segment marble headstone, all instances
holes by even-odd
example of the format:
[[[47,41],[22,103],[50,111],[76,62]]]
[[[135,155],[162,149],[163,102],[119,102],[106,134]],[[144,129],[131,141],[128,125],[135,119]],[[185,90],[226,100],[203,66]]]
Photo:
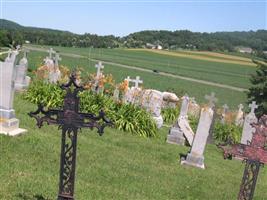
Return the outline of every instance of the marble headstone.
[[[27,77],[28,64],[27,55],[28,50],[24,50],[24,57],[20,60],[19,65],[16,65],[15,85],[15,90],[20,90],[24,89],[28,87],[31,79],[28,75]]]
[[[16,50],[11,52],[5,60],[5,62],[0,62],[0,116],[0,133],[3,134],[13,136],[26,132],[26,130],[24,129],[20,129],[19,126],[19,120],[15,118],[15,111],[13,108],[13,104],[15,89],[15,81],[14,83],[16,73],[15,69],[16,57],[18,55],[18,51]]]
[[[186,94],[183,98],[183,99],[179,116],[176,122],[173,126],[169,131],[169,133],[167,137],[167,143],[182,145],[184,145],[186,139],[190,146],[192,145],[194,134],[189,124],[188,119],[187,112],[188,114],[189,101],[190,101],[188,96]]]
[[[214,94],[210,96],[206,96],[206,99],[208,99],[209,103],[207,107],[202,108],[201,111],[200,117],[197,129],[190,152],[186,155],[186,157],[181,160],[181,164],[184,165],[188,165],[204,169],[205,168],[204,161],[204,153],[207,142],[207,141],[209,134],[209,130],[211,126],[213,118],[214,112],[213,108],[216,100],[215,96]]]
[[[250,113],[246,115],[243,127],[241,140],[241,144],[247,144],[252,141],[251,140],[253,135],[253,133],[255,130],[251,125],[252,123],[256,123],[258,120],[256,116],[255,115],[255,109],[259,108],[254,100],[249,106],[251,109]]]

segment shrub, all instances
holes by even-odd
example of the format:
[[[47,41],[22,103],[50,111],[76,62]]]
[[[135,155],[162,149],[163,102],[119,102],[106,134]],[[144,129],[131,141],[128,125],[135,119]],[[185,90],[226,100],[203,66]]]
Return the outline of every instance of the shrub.
[[[98,114],[101,109],[104,110],[107,115],[115,124],[115,128],[135,134],[146,137],[156,136],[157,132],[156,124],[148,112],[141,108],[130,104],[123,104],[114,102],[112,98],[108,96],[101,94],[96,94],[88,90],[79,93],[80,99],[80,110],[84,112],[90,112],[96,114]],[[30,102],[36,104],[41,104],[47,108],[61,107],[63,104],[64,91],[60,89],[59,85],[51,84],[40,81],[33,81],[27,91],[23,97]]]
[[[63,99],[64,91],[62,91],[58,85],[52,84],[47,83],[43,81],[32,81],[26,93],[25,92],[23,98],[27,100],[32,103],[37,104],[41,104],[47,107],[48,108],[52,108],[59,107],[63,105]]]
[[[219,122],[216,122],[214,128],[214,137],[217,141],[224,142],[228,142],[226,141],[230,140],[235,143],[239,143],[241,139],[242,128],[233,124],[223,124]]]
[[[161,110],[161,112],[164,122],[170,123],[174,123],[177,119],[180,111],[180,109],[177,105],[175,108],[165,108]]]

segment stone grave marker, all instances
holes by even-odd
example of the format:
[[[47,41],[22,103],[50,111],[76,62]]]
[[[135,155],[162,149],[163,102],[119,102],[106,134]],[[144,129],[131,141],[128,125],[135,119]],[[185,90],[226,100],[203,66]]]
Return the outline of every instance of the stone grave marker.
[[[227,104],[225,104],[224,103],[222,112],[221,117],[221,123],[224,124],[225,124],[225,120],[227,113],[229,110],[229,108]]]
[[[258,121],[256,116],[255,115],[255,109],[259,108],[254,100],[249,106],[251,109],[250,113],[246,115],[243,127],[241,140],[241,144],[246,144],[250,143],[253,135],[253,133],[255,130],[251,125],[252,123],[256,123]]]
[[[212,123],[213,116],[214,112],[213,108],[215,104],[214,104],[217,100],[214,93],[213,92],[211,96],[205,96],[205,98],[209,101],[208,106],[205,107],[201,109],[201,112],[199,121],[196,133],[193,142],[190,152],[185,156],[181,158],[181,164],[184,165],[188,165],[200,168],[205,169],[204,160],[204,153],[207,141],[209,134],[209,130]]]
[[[121,100],[119,98],[120,92],[118,88],[119,87],[115,87],[114,91],[113,92],[113,100],[117,102],[117,101]]]
[[[235,120],[235,125],[238,126],[242,126],[244,122],[244,114],[243,110],[244,106],[241,104],[239,104],[238,109],[239,107]]]
[[[161,108],[163,100],[163,97],[162,92],[155,90],[147,89],[149,90],[144,90],[141,95],[141,106],[147,110],[152,116],[156,123],[158,128],[161,128],[163,124],[163,118],[161,115]]]
[[[177,121],[170,130],[168,135],[167,138],[167,143],[182,145],[184,145],[186,139],[190,146],[192,145],[194,134],[189,124],[188,119],[187,113],[188,113],[189,102],[190,100],[188,96],[186,94],[183,98],[183,99],[179,116]]]
[[[59,61],[61,61],[62,60],[59,55],[59,54],[56,53],[55,56],[54,61],[54,65],[50,67],[52,68],[49,69],[49,82],[52,83],[56,83],[60,80],[61,76],[61,73],[59,69]]]
[[[31,79],[29,76],[27,76],[28,65],[27,54],[30,51],[26,49],[24,49],[24,55],[22,59],[20,60],[19,65],[16,65],[16,69],[15,84],[15,90],[20,90],[24,89],[28,87]]]
[[[101,61],[99,61],[95,66],[96,69],[97,67],[96,78],[95,76],[95,81],[93,89],[95,92],[100,93],[99,82],[99,81],[102,76],[102,69],[104,69],[104,64],[103,66]]]
[[[140,83],[143,83],[143,81],[139,79],[141,78],[138,76],[136,76],[136,79],[132,79],[128,76],[125,80],[127,80],[130,86],[130,83],[134,83],[134,86],[129,88],[128,89],[126,93],[125,92],[124,101],[126,103],[130,103],[134,104],[139,105],[141,104],[140,100],[142,95],[141,92],[142,91],[140,87],[139,86]]]
[[[10,53],[10,51],[8,57],[4,62],[0,62],[0,116],[0,133],[3,134],[13,136],[26,132],[26,130],[24,129],[19,128],[19,121],[15,116],[15,111],[13,108],[13,104],[15,89],[14,87],[15,83],[14,84],[15,76],[15,68],[16,56],[18,55],[18,51],[16,50]]]
[[[49,58],[52,59],[53,59],[53,54],[55,54],[57,52],[52,49],[54,48],[50,48],[47,52],[49,53]]]

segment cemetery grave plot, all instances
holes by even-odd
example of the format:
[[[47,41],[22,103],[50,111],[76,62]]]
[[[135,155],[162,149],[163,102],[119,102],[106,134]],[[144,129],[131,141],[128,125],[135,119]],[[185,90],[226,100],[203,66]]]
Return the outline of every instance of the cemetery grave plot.
[[[163,138],[166,134],[167,130],[161,129],[165,132],[158,138],[154,138],[154,144],[153,142],[153,138],[151,138],[153,145],[150,141],[150,145],[154,147],[155,144],[158,144],[155,152],[151,152],[151,147],[147,149],[149,159],[152,155],[152,160],[148,159],[149,160],[144,159],[138,160],[134,156],[129,158],[133,161],[125,168],[122,167],[122,170],[126,170],[124,172],[125,176],[121,176],[121,173],[116,174],[116,169],[118,168],[114,168],[114,162],[120,162],[113,158],[105,157],[107,160],[103,161],[106,163],[109,158],[113,161],[111,166],[109,166],[111,170],[111,177],[115,172],[119,185],[116,185],[116,182],[114,183],[113,179],[110,179],[111,187],[113,187],[110,195],[117,199],[121,199],[125,198],[125,196],[131,196],[128,198],[135,198],[133,199],[139,198],[140,193],[132,193],[132,190],[135,190],[135,186],[139,183],[134,182],[133,188],[129,188],[128,192],[125,194],[120,196],[122,190],[119,189],[119,197],[117,197],[117,193],[114,195],[114,188],[117,192],[121,185],[121,178],[128,178],[128,170],[132,169],[130,179],[129,181],[132,182],[132,177],[139,178],[138,174],[139,175],[143,175],[142,177],[145,181],[141,182],[141,191],[143,191],[144,187],[143,183],[147,184],[151,184],[148,189],[151,191],[158,190],[158,193],[151,194],[151,192],[143,194],[149,199],[153,199],[161,198],[162,195],[165,195],[165,198],[173,198],[168,195],[176,195],[177,199],[177,194],[173,192],[171,194],[169,193],[166,194],[166,188],[162,189],[162,180],[166,176],[166,172],[170,172],[172,167],[177,172],[182,176],[186,176],[183,178],[179,177],[179,179],[175,179],[176,177],[171,177],[173,178],[167,177],[168,181],[164,183],[169,186],[169,182],[178,184],[178,185],[182,182],[187,185],[188,193],[184,193],[180,197],[181,199],[186,198],[199,198],[205,199],[209,198],[218,199],[218,195],[220,199],[229,199],[232,193],[223,194],[219,193],[210,194],[207,192],[211,187],[214,188],[214,192],[217,188],[219,191],[218,185],[212,185],[212,183],[207,184],[201,188],[201,186],[197,188],[202,190],[197,190],[194,184],[197,182],[197,185],[204,182],[203,178],[212,174],[214,170],[210,170],[210,166],[215,166],[213,161],[213,157],[209,158],[206,154],[205,157],[205,167],[207,172],[199,172],[196,170],[187,168],[183,168],[177,164],[177,155],[174,157],[168,157],[165,151],[161,151],[165,148],[168,153],[171,148],[161,143]],[[206,146],[206,141],[208,137],[209,132],[209,128],[212,122],[214,109],[214,103],[216,100],[214,93],[210,96],[206,95],[205,97],[209,102],[208,106],[202,108],[200,114],[200,118],[199,123],[192,145],[192,147],[189,154],[187,154],[186,159],[182,160],[182,164],[186,164],[201,167],[199,168],[204,168],[204,164],[203,160],[204,160],[203,154]],[[71,133],[71,131],[64,130],[65,124],[69,128],[73,129],[74,136],[77,128],[82,127],[79,125],[87,125],[82,123],[83,120],[77,121],[72,122],[72,116],[77,116],[81,117],[82,115],[86,116],[88,114],[76,113],[71,109],[69,111],[68,108],[72,108],[77,112],[78,103],[72,105],[70,99],[66,98],[63,111],[53,109],[49,111],[43,111],[41,107],[39,107],[38,111],[34,113],[31,113],[31,116],[34,116],[40,112],[46,115],[44,118],[40,118],[37,116],[36,118],[39,126],[41,126],[43,121],[47,121],[51,123],[58,123],[63,125],[63,137],[65,132]],[[33,199],[36,198],[49,198],[53,199],[54,198],[52,193],[48,194],[48,192],[42,192],[34,193],[34,190],[27,192],[23,191],[19,192],[14,195],[14,193],[8,194],[7,195],[15,196],[15,198]],[[141,148],[139,142],[133,145],[127,143],[124,147],[121,142],[121,137],[119,140],[115,140],[116,156],[118,152],[119,154],[117,147],[123,147],[123,154],[129,148],[134,148],[137,157],[141,153],[142,157],[144,153],[143,148],[147,148],[148,142],[147,140]],[[73,177],[69,179],[71,184],[66,183],[67,185],[66,190],[61,188],[60,186],[58,199],[72,199],[73,193],[73,182],[74,178]],[[188,98],[184,98],[184,104],[185,104],[182,108],[182,113],[180,117],[186,116],[189,107],[188,104]],[[130,77],[126,78],[131,82],[134,82],[134,89],[140,89],[138,84],[142,82],[137,75],[136,79],[130,79]],[[146,176],[149,172],[157,176],[158,180],[161,184],[157,183],[151,182],[151,176]],[[94,178],[106,181],[106,176],[102,179],[101,175],[104,175],[101,173],[94,173],[91,178]],[[85,198],[88,198],[89,195],[96,195],[93,191],[89,190],[87,194],[85,191],[80,191],[80,195],[85,195],[86,194]],[[76,82],[73,77],[70,80],[69,84],[65,85],[68,87],[72,83],[79,91],[79,87],[76,84]],[[251,106],[251,110],[250,114],[252,115],[257,107],[256,103],[252,102]],[[24,178],[23,176],[28,173],[19,172],[19,175],[15,176],[17,182],[17,178]],[[102,128],[97,125],[98,124],[92,123],[91,126],[89,121],[88,127],[98,126],[101,133]],[[151,165],[155,164],[160,162],[162,165],[155,168],[151,167]],[[207,155],[211,148],[215,148],[214,144],[207,147]],[[175,145],[174,144],[175,148],[180,149],[179,152],[185,151],[186,147],[179,148]],[[216,173],[213,174],[215,178],[222,177],[218,174],[218,168]],[[224,110],[222,114],[227,115],[226,108],[228,106],[223,106]],[[103,170],[108,165],[99,166],[99,170]],[[191,175],[195,172],[196,178],[188,177],[187,175]],[[57,63],[56,60],[59,60],[59,56],[56,54],[54,63]],[[97,163],[100,159],[96,156],[93,160]],[[31,133],[38,132],[33,128],[32,130],[29,125],[29,129],[31,129]],[[101,69],[101,63],[97,64],[97,69]],[[73,175],[74,170],[66,171]],[[72,95],[69,90],[67,96],[71,97]],[[119,156],[122,160],[128,158],[125,158],[125,153],[123,157]],[[134,163],[136,164],[134,168],[129,167]],[[22,99],[19,99],[23,104],[27,105],[27,103],[24,103]],[[27,166],[28,162],[32,159],[32,157],[27,159]],[[93,116],[89,114],[93,119],[99,119]],[[211,153],[216,157],[217,152]],[[64,179],[60,179],[61,186]],[[189,181],[192,179],[192,182],[188,187]],[[101,194],[100,198],[102,198],[106,194]],[[71,107],[65,106],[70,103],[71,103]],[[225,184],[220,184],[220,186],[225,187]],[[25,160],[17,160],[21,165],[21,161]],[[22,137],[18,139],[20,143],[20,140],[24,138]],[[42,179],[42,186],[44,185],[44,181]],[[109,149],[108,149],[105,151],[110,153]],[[222,164],[226,167],[226,162]],[[94,186],[95,182],[92,182],[92,186]],[[12,59],[12,56],[7,58],[8,59]],[[201,136],[204,132],[205,137]],[[144,173],[139,174],[140,170]],[[7,142],[13,142],[11,139]],[[160,186],[160,188],[155,188],[156,186]],[[102,140],[96,141],[101,143]],[[83,168],[82,167],[82,171],[87,169]],[[123,133],[124,137],[127,133]],[[143,168],[145,164],[147,164],[145,168]],[[226,121],[221,121],[222,124]],[[157,149],[160,146],[161,150]],[[227,175],[227,172],[222,175]],[[96,174],[101,176],[100,177],[96,176]],[[19,151],[14,154],[17,155]],[[174,165],[168,166],[172,163]],[[10,173],[14,172],[12,169]],[[25,115],[23,112],[20,114]],[[39,155],[40,151],[36,154]],[[62,116],[67,118],[61,118]],[[33,135],[29,135],[30,138]],[[36,146],[36,143],[32,144]],[[71,148],[74,146],[71,144]],[[112,147],[109,144],[109,148]],[[143,151],[137,151],[141,149]],[[18,167],[22,167],[19,164]],[[215,180],[217,184],[218,180]],[[152,171],[147,172],[151,169]],[[21,95],[17,94],[19,97]],[[8,153],[4,151],[3,153]],[[74,150],[74,155],[76,155]],[[11,167],[16,167],[15,165]],[[224,168],[220,170],[225,170]],[[61,175],[62,173],[64,171],[61,171]],[[85,149],[88,151],[88,148]],[[176,163],[173,161],[176,160]],[[37,189],[40,191],[40,188]],[[112,138],[112,134],[111,136],[110,138]],[[36,147],[38,148],[38,144]],[[36,158],[38,159],[38,155]],[[228,165],[230,166],[232,167],[232,165]],[[34,179],[35,181],[38,179]],[[201,197],[201,193],[203,193],[202,195]],[[92,198],[94,197],[89,196]],[[75,95],[75,89],[74,92]],[[76,141],[76,139],[73,140]],[[85,182],[88,183],[88,181]],[[176,187],[177,190],[177,184]],[[246,124],[246,119],[245,122]],[[29,124],[31,123],[26,123]],[[43,144],[46,145],[48,144]],[[22,151],[23,153],[23,148]],[[87,164],[88,166],[88,161]]]

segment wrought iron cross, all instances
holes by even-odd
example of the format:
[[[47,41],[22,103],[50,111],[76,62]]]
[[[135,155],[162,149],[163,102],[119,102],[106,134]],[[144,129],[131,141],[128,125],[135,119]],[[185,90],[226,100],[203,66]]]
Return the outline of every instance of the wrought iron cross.
[[[224,152],[224,158],[232,159],[232,156],[244,159],[244,162],[246,162],[246,166],[244,172],[242,181],[239,193],[238,200],[252,200],[253,198],[255,188],[260,166],[267,163],[267,115],[263,115],[257,124],[256,123],[252,124],[255,129],[251,142],[246,145],[242,144],[235,144],[230,146],[226,144],[222,144],[218,145]]]
[[[36,119],[38,128],[41,128],[45,121],[48,125],[51,124],[59,125],[59,128],[62,129],[62,140],[61,149],[60,168],[59,187],[58,200],[74,200],[74,191],[75,175],[76,159],[77,137],[78,130],[84,127],[91,128],[89,129],[97,128],[99,135],[102,135],[104,132],[104,128],[109,125],[113,125],[111,121],[105,117],[105,113],[102,111],[100,111],[98,116],[90,113],[83,113],[79,112],[79,97],[77,96],[78,92],[82,91],[84,88],[76,84],[76,78],[75,74],[72,74],[68,83],[60,87],[64,90],[66,90],[66,94],[64,98],[63,110],[54,109],[50,109],[45,111],[43,106],[39,105],[37,111],[29,113],[30,116]]]

